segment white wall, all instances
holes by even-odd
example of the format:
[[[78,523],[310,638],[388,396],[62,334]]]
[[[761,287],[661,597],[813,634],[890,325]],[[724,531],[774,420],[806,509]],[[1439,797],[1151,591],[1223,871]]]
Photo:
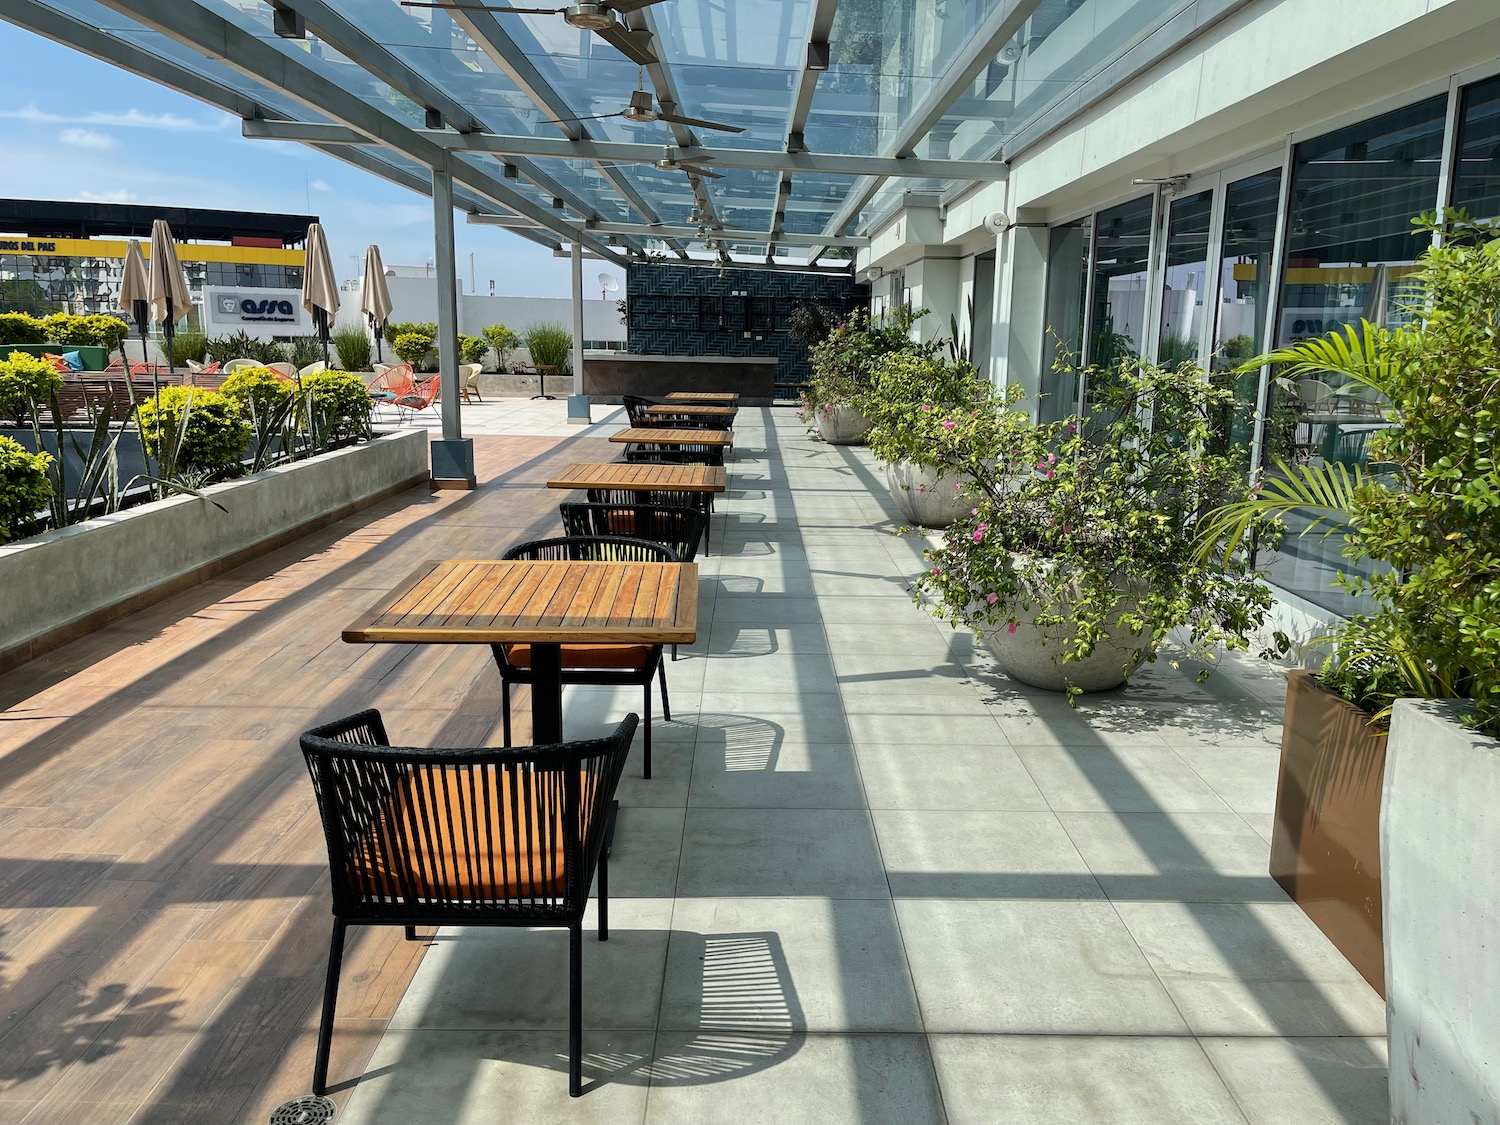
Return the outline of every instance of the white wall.
[[[459,332],[476,337],[486,325],[502,323],[520,333],[535,323],[555,322],[572,327],[572,301],[567,298],[548,298],[463,294],[460,281],[459,312]],[[435,322],[437,318],[437,287],[432,277],[397,277],[386,278],[393,305],[392,319],[398,321]],[[615,299],[603,300],[584,300],[584,336],[586,340],[626,342],[626,328],[619,316]],[[338,324],[358,324],[363,322],[359,310],[359,295],[357,289],[342,292]]]

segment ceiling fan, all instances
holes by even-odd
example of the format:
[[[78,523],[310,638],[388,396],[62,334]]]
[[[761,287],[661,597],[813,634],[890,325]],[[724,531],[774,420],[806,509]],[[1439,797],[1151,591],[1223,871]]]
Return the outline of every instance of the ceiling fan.
[[[691,150],[684,150],[668,144],[663,151],[663,156],[651,163],[658,169],[666,171],[684,170],[688,175],[718,179],[725,178],[720,174],[700,166],[715,159],[708,155],[698,156],[690,155]]]
[[[629,102],[625,109],[613,113],[549,120],[548,123],[558,124],[615,118],[621,118],[635,123],[666,122],[740,134],[745,131],[742,127],[675,114],[656,108],[652,93],[647,90],[638,88],[631,93]]]
[[[510,14],[562,15],[566,23],[577,28],[594,32],[639,65],[655,64],[658,60],[648,45],[651,37],[648,32],[629,29],[616,18],[616,13],[631,13],[664,0],[588,0],[557,8],[500,6],[439,0],[401,0],[403,7]]]

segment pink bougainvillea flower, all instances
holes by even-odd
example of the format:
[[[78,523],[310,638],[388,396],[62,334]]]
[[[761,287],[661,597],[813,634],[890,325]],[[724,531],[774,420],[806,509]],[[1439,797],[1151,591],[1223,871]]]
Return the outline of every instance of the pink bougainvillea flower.
[[[1047,463],[1043,460],[1039,460],[1036,465],[1037,471],[1043,471],[1047,469]]]
[[[933,567],[931,573],[935,576],[941,576],[942,572],[941,568],[937,567]]]
[[[932,408],[930,404],[926,404],[924,403],[920,409],[924,412],[931,412]]]
[[[1066,533],[1071,533],[1072,529],[1070,524],[1063,524],[1062,530]]]
[[[1008,623],[1007,628],[1007,632],[1012,634],[1016,632],[1018,627],[1016,622],[1013,621]]]
[[[1054,469],[1048,468],[1045,475],[1046,479],[1050,480],[1055,478],[1056,474]]]
[[[972,541],[977,544],[983,540],[984,536],[984,531],[981,529],[976,529],[972,535]]]
[[[971,515],[978,516],[978,509],[974,507],[971,511]]]
[[[1078,428],[1076,424],[1069,422],[1066,428],[1068,433],[1076,433]]]
[[[998,599],[998,595],[994,592],[991,592],[986,595],[986,602],[991,605],[995,604]]]
[[[942,427],[946,430],[952,430],[956,427],[956,423],[950,419],[945,419],[942,423]]]
[[[1048,464],[1056,464],[1056,458],[1054,454],[1049,453],[1047,456],[1047,460]]]

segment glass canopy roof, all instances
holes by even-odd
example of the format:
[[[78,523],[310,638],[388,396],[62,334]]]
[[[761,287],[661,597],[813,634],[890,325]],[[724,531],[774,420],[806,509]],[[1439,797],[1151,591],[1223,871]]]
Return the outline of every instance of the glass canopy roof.
[[[910,191],[942,193],[1005,176],[1002,146],[1190,4],[1187,0],[603,0],[616,26],[599,34],[568,22],[575,13],[507,13],[508,0],[453,0],[450,6],[406,6],[397,0],[5,0],[0,17],[247,117],[246,135],[302,141],[418,191],[428,189],[434,165],[451,168],[458,205],[550,246],[576,240],[616,260],[664,246],[681,256],[701,252],[707,240],[768,260],[775,248],[803,261],[864,242],[862,226]],[[623,116],[636,90],[646,91],[655,110],[701,123]]]

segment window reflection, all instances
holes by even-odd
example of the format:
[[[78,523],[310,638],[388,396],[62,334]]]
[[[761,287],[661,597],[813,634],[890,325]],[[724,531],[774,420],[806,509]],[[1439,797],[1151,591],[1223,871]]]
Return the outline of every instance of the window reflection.
[[[1086,361],[1091,366],[1109,368],[1128,355],[1139,355],[1144,351],[1148,293],[1147,285],[1153,197],[1148,195],[1098,213],[1095,228],[1093,278]]]
[[[1055,421],[1075,411],[1077,388],[1075,378],[1051,370],[1051,361],[1057,349],[1072,357],[1081,356],[1084,334],[1086,289],[1088,280],[1089,220],[1082,219],[1073,223],[1055,227],[1049,232],[1049,256],[1047,280],[1046,322],[1048,337],[1043,351],[1039,385],[1042,394],[1038,417],[1043,421]]]
[[[1158,363],[1173,366],[1199,359],[1203,320],[1207,308],[1204,298],[1207,281],[1210,216],[1213,192],[1206,191],[1172,202],[1168,227],[1160,328],[1157,349]]]
[[[1247,467],[1254,433],[1254,417],[1259,395],[1260,371],[1235,374],[1234,370],[1261,350],[1272,301],[1272,258],[1281,179],[1279,168],[1231,182],[1225,191],[1219,294],[1210,366],[1235,392],[1235,405],[1225,434],[1230,445],[1244,451]],[[1263,439],[1268,456],[1288,459],[1291,450],[1286,408],[1268,420]]]
[[[1452,192],[1452,206],[1465,209],[1475,218],[1500,219],[1500,77],[1467,88],[1462,94]]]

